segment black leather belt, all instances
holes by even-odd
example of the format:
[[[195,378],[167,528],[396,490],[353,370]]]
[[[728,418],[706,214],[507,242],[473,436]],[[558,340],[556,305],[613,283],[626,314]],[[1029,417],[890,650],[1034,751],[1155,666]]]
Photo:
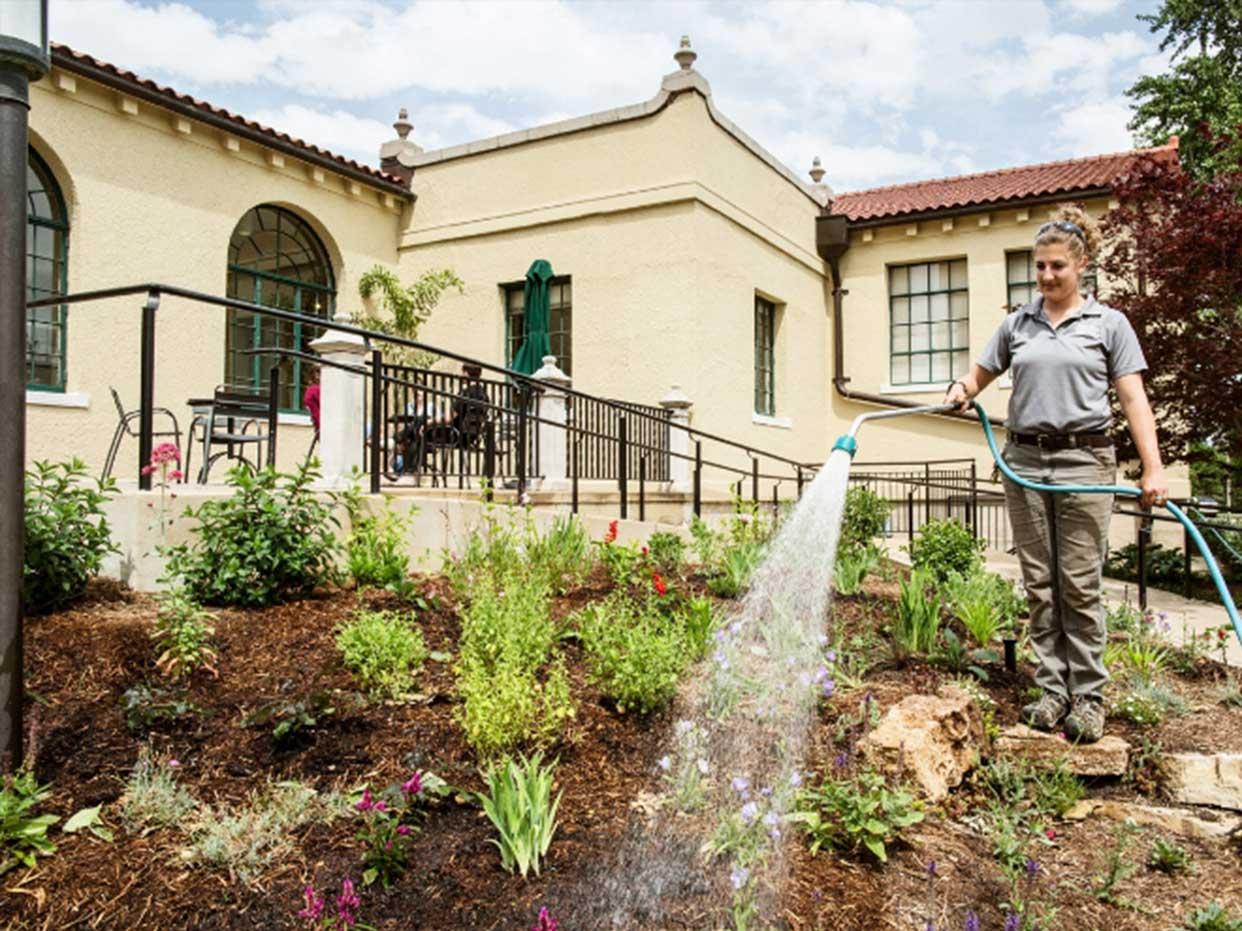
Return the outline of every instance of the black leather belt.
[[[1080,448],[1105,448],[1113,446],[1113,442],[1107,431],[1082,431],[1077,433],[1037,434],[1009,433],[1009,438],[1018,444],[1035,446],[1045,450],[1060,450]]]

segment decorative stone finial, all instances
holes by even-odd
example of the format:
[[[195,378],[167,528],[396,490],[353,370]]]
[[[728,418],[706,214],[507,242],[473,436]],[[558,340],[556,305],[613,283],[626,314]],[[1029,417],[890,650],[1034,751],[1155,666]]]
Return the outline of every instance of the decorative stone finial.
[[[697,58],[697,54],[691,47],[690,39],[688,35],[683,35],[680,40],[680,45],[678,50],[673,56],[683,71],[689,71]]]
[[[405,107],[400,108],[397,120],[392,124],[398,135],[401,140],[405,140],[413,128],[412,124],[408,122],[408,112]]]
[[[667,395],[658,402],[664,409],[677,411],[682,410],[686,410],[693,406],[693,402],[681,389],[680,384],[673,384]]]
[[[820,184],[825,174],[825,171],[822,166],[821,160],[819,156],[815,156],[809,174],[815,184]]]

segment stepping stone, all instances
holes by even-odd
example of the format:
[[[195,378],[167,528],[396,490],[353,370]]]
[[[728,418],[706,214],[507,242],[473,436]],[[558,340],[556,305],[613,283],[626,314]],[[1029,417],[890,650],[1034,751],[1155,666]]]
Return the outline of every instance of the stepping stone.
[[[1086,799],[1077,803],[1063,815],[1066,820],[1083,820],[1090,816],[1102,817],[1119,821],[1132,820],[1137,824],[1154,827],[1184,837],[1209,840],[1224,838],[1242,830],[1242,817],[1212,811],[1188,812],[1184,810],[1119,801]]]
[[[1242,812],[1242,753],[1199,754],[1195,753],[1173,753],[1165,756],[1162,765],[1168,791],[1174,801],[1199,805],[1210,805]]]
[[[969,694],[954,687],[946,687],[937,695],[909,695],[890,708],[881,723],[861,740],[858,749],[865,759],[904,778],[913,778],[928,799],[937,801],[947,797],[949,788],[960,784],[966,773],[977,764],[981,748],[987,743],[979,709]]]
[[[1130,746],[1126,741],[1113,735],[1107,735],[1095,744],[1072,744],[1062,736],[1040,732],[1019,723],[1003,730],[995,745],[998,755],[1017,757],[1039,764],[1053,765],[1060,760],[1066,760],[1069,770],[1077,775],[1088,776],[1119,776],[1125,773],[1128,765]]]

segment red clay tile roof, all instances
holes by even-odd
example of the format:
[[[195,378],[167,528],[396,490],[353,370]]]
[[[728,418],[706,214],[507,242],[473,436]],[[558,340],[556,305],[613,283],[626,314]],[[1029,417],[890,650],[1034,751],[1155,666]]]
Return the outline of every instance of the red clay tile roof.
[[[828,206],[832,214],[845,216],[852,222],[904,217],[940,211],[1107,190],[1137,155],[1176,156],[1177,142],[1175,138],[1163,147],[1017,167],[955,177],[887,186],[837,195]]]
[[[160,98],[173,110],[189,108],[202,118],[234,124],[238,135],[280,150],[292,150],[291,154],[393,193],[409,197],[413,195],[402,178],[342,156],[268,127],[210,103],[185,94],[61,44],[51,43],[52,65],[136,95]]]

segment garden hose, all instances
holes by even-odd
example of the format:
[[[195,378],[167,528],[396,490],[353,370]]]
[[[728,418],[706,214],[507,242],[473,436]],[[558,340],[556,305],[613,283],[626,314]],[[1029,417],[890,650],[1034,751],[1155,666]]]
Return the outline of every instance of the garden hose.
[[[1000,471],[1012,482],[1027,489],[1041,492],[1064,493],[1087,493],[1110,494],[1136,498],[1142,497],[1140,489],[1130,486],[1084,485],[1053,485],[1029,481],[1018,476],[1003,459],[996,443],[988,416],[977,400],[972,405],[979,418],[991,453]],[[1174,502],[1166,501],[1164,506],[1183,526],[1202,556],[1224,606],[1238,640],[1242,644],[1242,623],[1236,606],[1217,563],[1200,530],[1190,518]]]

